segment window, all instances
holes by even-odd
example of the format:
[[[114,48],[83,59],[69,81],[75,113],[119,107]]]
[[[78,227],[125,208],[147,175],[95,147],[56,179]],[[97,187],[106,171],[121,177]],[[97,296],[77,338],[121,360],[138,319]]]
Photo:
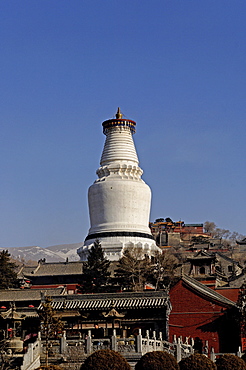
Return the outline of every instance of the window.
[[[205,274],[205,267],[200,267],[199,271],[201,275],[202,274]]]
[[[234,266],[230,265],[228,267],[228,272],[233,272],[233,267]]]

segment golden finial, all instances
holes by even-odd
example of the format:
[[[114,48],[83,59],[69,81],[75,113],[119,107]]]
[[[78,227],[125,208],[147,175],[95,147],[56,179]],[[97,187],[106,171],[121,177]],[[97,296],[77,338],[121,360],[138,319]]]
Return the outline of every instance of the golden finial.
[[[116,119],[122,119],[123,116],[121,112],[119,106],[116,114]]]

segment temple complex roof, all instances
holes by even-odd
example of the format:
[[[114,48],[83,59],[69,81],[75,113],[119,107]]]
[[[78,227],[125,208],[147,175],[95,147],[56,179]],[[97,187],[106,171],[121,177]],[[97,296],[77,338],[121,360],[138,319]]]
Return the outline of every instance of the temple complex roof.
[[[45,263],[40,263],[36,266],[30,267],[31,266],[24,267],[19,271],[18,275],[22,275],[26,277],[41,276],[74,275],[78,275],[82,274],[83,264],[80,260],[75,262],[67,262]]]
[[[94,310],[101,310],[113,308],[118,310],[119,309],[129,309],[160,308],[169,305],[169,298],[167,292],[163,291],[156,291],[154,292],[139,292],[117,293],[110,293],[74,295],[58,296],[52,298],[52,305],[54,309],[59,310],[65,309]]]
[[[64,294],[65,290],[63,286],[62,288],[50,289],[18,289],[0,290],[0,302],[14,302],[27,301],[41,300],[41,298],[42,294],[47,296],[51,296],[55,295]]]

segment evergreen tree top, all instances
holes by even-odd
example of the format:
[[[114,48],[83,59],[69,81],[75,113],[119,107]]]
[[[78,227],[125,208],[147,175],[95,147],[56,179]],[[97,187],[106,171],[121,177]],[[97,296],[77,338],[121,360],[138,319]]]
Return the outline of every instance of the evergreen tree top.
[[[19,282],[17,276],[16,270],[17,266],[14,262],[11,262],[10,258],[10,254],[7,249],[2,251],[0,251],[0,289],[4,289],[15,288],[19,287]]]

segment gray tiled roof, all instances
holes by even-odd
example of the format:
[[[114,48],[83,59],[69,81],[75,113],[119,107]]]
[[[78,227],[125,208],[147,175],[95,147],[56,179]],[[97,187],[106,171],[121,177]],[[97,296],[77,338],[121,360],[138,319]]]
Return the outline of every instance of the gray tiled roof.
[[[17,309],[13,311],[11,307],[10,309],[6,310],[8,311],[3,310],[0,312],[0,316],[4,319],[8,319],[8,318],[12,319],[13,318],[17,320],[21,320],[27,318],[35,318],[39,317],[39,316],[35,308],[24,308],[26,309],[21,308],[17,308]]]
[[[24,315],[25,315],[26,318],[38,318],[39,316],[36,310],[36,309],[31,310],[21,309],[20,312]]]
[[[82,274],[83,262],[79,261],[75,261],[77,262],[69,262],[45,263],[41,263],[37,266],[31,267],[23,267],[23,268],[20,273],[26,277],[41,276],[72,275],[80,275]]]
[[[224,305],[229,306],[236,306],[236,303],[223,296],[212,289],[211,289],[197,280],[187,275],[183,275],[181,280],[191,288],[204,296],[205,296],[211,300]]]
[[[226,260],[227,261],[231,263],[233,263],[239,266],[240,266],[240,263],[237,261],[228,256],[223,253],[219,252],[216,252],[215,255],[221,257],[221,258]]]
[[[31,274],[32,271],[36,269],[38,265],[34,266],[22,266],[20,267],[18,273],[17,271],[18,277],[24,276],[23,275],[24,270],[26,272],[24,273]]]
[[[22,301],[26,301],[41,300],[41,295],[43,294],[51,296],[56,295],[64,294],[65,290],[64,288],[55,288],[53,289],[20,289],[0,290],[0,302],[9,302],[16,301],[14,302]]]
[[[102,310],[107,309],[113,307],[116,309],[143,308],[161,308],[169,305],[169,298],[166,292],[162,291],[155,292],[142,292],[137,293],[133,292],[129,293],[92,294],[74,295],[68,295],[61,297],[52,297],[52,305],[54,309],[58,310],[66,308],[67,309],[92,310]]]

